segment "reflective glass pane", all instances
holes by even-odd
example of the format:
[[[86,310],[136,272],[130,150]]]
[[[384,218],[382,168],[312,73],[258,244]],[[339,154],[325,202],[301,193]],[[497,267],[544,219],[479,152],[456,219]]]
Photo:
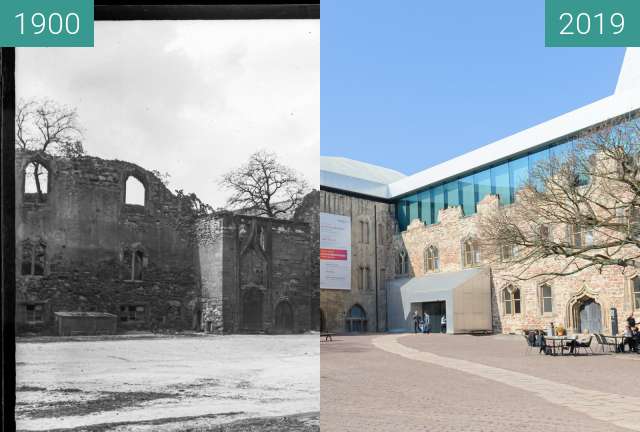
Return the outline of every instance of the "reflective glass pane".
[[[547,148],[528,155],[529,169],[530,174],[537,172],[542,169],[543,164],[549,161],[550,155],[550,150]],[[533,180],[534,186],[539,190],[543,190],[544,186],[540,180],[534,175]]]
[[[408,220],[409,224],[415,219],[419,219],[420,217],[419,207],[418,202],[418,198],[417,194],[415,194],[408,197],[407,196],[407,200],[409,204],[409,211]]]
[[[418,198],[421,204],[421,217],[422,221],[426,224],[433,224],[432,211],[432,203],[430,190],[426,190],[419,193]]]
[[[485,196],[491,194],[491,179],[490,170],[486,170],[474,174],[474,182],[476,189],[476,204],[482,200]]]
[[[454,180],[444,185],[445,197],[445,203],[447,208],[460,205],[459,193],[458,186],[458,181]]]
[[[505,163],[491,168],[490,172],[493,191],[494,193],[499,195],[501,205],[506,205],[511,203],[511,193],[508,163]]]
[[[432,188],[433,212],[433,217],[434,223],[439,221],[439,210],[444,208],[444,189],[442,185]]]
[[[473,176],[469,176],[459,180],[459,184],[461,192],[462,200],[462,204],[464,215],[471,215],[475,213],[475,198],[474,189]]]
[[[516,194],[519,189],[528,181],[529,175],[529,161],[526,156],[509,162],[509,168],[511,191],[511,199],[514,203],[516,199]]]
[[[398,223],[399,225],[400,231],[405,231],[409,223],[408,220],[408,200],[402,199],[398,201],[396,210]]]

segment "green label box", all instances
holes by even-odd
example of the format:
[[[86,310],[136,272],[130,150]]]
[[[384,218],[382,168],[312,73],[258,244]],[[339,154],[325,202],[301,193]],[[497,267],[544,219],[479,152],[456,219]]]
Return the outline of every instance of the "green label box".
[[[545,46],[550,47],[627,47],[640,46],[640,0],[545,0]]]
[[[5,47],[90,47],[94,46],[94,0],[0,0],[0,46]]]

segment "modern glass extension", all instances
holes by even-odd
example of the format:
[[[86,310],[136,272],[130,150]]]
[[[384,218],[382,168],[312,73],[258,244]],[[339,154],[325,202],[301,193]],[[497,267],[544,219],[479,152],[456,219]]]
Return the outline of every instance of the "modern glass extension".
[[[477,204],[488,194],[498,195],[502,206],[515,202],[516,194],[520,187],[528,181],[531,170],[541,161],[548,160],[552,157],[560,159],[570,151],[576,140],[576,136],[571,136],[537,149],[524,155],[458,176],[446,181],[430,185],[411,194],[403,196],[396,200],[396,215],[400,231],[405,231],[410,222],[417,218],[427,225],[438,223],[439,210],[455,206],[461,206],[465,216],[475,214],[477,210]],[[626,114],[622,120],[638,119],[638,112]]]

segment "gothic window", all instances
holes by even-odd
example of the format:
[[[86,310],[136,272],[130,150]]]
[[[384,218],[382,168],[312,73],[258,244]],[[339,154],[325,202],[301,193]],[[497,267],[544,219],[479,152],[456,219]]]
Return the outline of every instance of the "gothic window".
[[[119,316],[121,322],[145,322],[145,307],[142,305],[124,305],[120,307],[120,312]]]
[[[502,244],[500,248],[500,253],[502,262],[503,261],[508,261],[512,259],[515,255],[515,246],[506,244]]]
[[[127,271],[126,277],[132,281],[142,281],[142,276],[144,260],[144,253],[139,250],[132,250],[128,249],[124,251],[123,258],[124,264],[126,265]]]
[[[22,244],[22,250],[21,273],[23,275],[32,275],[39,276],[44,275],[45,271],[46,245],[43,241],[39,241],[34,244],[31,240],[25,240]]]
[[[463,243],[463,264],[465,268],[479,265],[480,261],[480,252],[477,244],[473,240],[469,239]]]
[[[33,202],[45,202],[48,194],[48,184],[49,172],[45,166],[37,162],[33,161],[26,165],[24,173],[24,201]]]
[[[434,246],[429,246],[425,251],[425,272],[434,272],[439,270],[439,254],[438,249]]]
[[[538,231],[539,236],[541,241],[546,242],[550,241],[551,239],[550,226],[544,224],[539,226]]]
[[[581,225],[572,225],[570,228],[570,241],[575,248],[580,248],[593,245],[593,229],[589,227]]]
[[[129,176],[126,180],[125,189],[125,204],[144,206],[145,202],[146,190],[144,184],[140,180],[133,176]]]
[[[369,288],[369,273],[370,271],[368,267],[360,267],[360,289],[363,290],[368,290]]]
[[[553,313],[553,306],[552,289],[548,284],[544,284],[540,286],[541,309],[542,313]]]
[[[403,249],[402,248],[398,254],[397,259],[396,271],[399,275],[403,275],[408,273],[408,268],[407,255],[405,250]]]
[[[633,284],[632,286],[633,290],[633,300],[635,309],[640,309],[640,277],[636,277],[632,280]]]
[[[360,235],[361,243],[366,244],[370,243],[369,242],[369,225],[368,221],[360,221]]]
[[[44,321],[43,316],[44,309],[44,305],[40,303],[25,303],[24,308],[25,318],[28,323],[38,323]]]
[[[520,289],[516,288],[511,285],[506,286],[502,292],[503,310],[505,315],[521,314],[521,302]]]

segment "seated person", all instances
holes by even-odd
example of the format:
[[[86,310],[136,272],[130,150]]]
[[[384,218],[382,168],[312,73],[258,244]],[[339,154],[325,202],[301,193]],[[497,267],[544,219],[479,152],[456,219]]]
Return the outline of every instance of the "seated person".
[[[576,348],[579,347],[588,347],[588,343],[592,337],[591,333],[590,335],[586,329],[583,333],[576,338],[568,342],[567,344],[570,348],[570,353],[573,354]]]
[[[620,352],[624,352],[624,347],[625,345],[629,345],[630,352],[631,351],[636,351],[637,347],[636,341],[634,339],[633,331],[631,327],[629,325],[625,325],[625,330],[623,334],[624,337],[622,343],[620,343],[618,348]]]

